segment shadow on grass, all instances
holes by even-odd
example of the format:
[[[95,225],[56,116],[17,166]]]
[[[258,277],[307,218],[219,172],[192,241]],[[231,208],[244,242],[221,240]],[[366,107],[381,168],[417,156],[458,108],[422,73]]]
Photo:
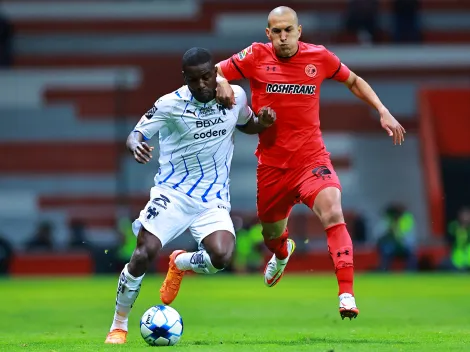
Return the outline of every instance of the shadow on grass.
[[[327,344],[384,344],[407,345],[415,344],[415,342],[409,341],[407,342],[403,341],[380,339],[355,339],[347,338],[343,339],[339,338],[315,338],[306,337],[302,338],[289,340],[279,340],[273,339],[267,340],[263,339],[231,340],[223,340],[219,342],[202,340],[188,341],[183,346],[206,345],[216,345],[220,344],[233,345],[285,345],[289,346],[294,345],[312,345],[320,343]]]

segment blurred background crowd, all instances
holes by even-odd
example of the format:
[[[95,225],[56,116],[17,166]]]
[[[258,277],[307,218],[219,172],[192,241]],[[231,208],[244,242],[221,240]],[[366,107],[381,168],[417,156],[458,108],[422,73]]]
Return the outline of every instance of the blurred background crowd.
[[[407,129],[405,145],[394,147],[371,110],[337,82],[325,82],[322,89],[321,118],[323,136],[343,185],[343,208],[355,248],[356,270],[469,270],[470,261],[470,1],[442,0],[287,0],[283,2],[256,0],[218,1],[212,0],[3,0],[0,9],[0,273],[15,275],[48,274],[88,274],[120,271],[134,249],[135,240],[130,224],[146,202],[158,165],[156,161],[144,166],[136,163],[125,149],[125,136],[159,96],[182,86],[180,63],[182,54],[193,45],[211,49],[217,60],[224,59],[257,41],[266,42],[264,31],[268,12],[277,5],[294,7],[304,28],[302,40],[326,46],[374,87],[385,104]],[[256,137],[237,134],[231,177],[232,214],[238,237],[235,259],[229,272],[259,272],[267,256],[256,215]],[[298,205],[289,222],[290,232],[300,246],[289,266],[289,271],[314,272],[332,269],[321,224],[306,207]],[[188,233],[165,249],[196,246]],[[155,263],[155,271],[167,270],[165,254]],[[249,92],[249,87],[243,80],[240,84]]]

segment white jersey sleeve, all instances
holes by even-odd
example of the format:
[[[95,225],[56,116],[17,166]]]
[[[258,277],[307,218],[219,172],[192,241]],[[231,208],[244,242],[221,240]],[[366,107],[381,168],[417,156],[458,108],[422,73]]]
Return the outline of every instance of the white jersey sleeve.
[[[237,126],[241,126],[246,125],[251,118],[254,117],[254,114],[250,107],[248,106],[246,93],[243,88],[237,85],[232,85],[234,92],[236,104],[234,108],[238,109],[237,120]]]
[[[139,132],[147,139],[150,139],[163,127],[168,123],[170,118],[173,107],[173,100],[168,98],[165,96],[156,101],[151,109],[146,113],[142,117],[133,130]]]

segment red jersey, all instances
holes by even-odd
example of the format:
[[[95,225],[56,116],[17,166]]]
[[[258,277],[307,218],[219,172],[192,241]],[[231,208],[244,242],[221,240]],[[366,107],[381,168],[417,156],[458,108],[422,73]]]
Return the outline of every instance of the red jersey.
[[[322,46],[300,42],[298,51],[294,56],[285,59],[277,57],[271,44],[255,43],[237,54],[219,64],[224,75],[229,81],[245,78],[249,80],[252,93],[252,108],[257,113],[263,106],[270,106],[276,113],[277,119],[274,125],[259,134],[259,141],[256,153],[260,164],[284,168],[296,166],[305,161],[319,158],[330,155],[325,148],[320,129],[319,110],[320,88],[322,82],[326,79],[334,79],[342,82],[348,79],[350,72],[348,68],[340,62],[339,58]]]

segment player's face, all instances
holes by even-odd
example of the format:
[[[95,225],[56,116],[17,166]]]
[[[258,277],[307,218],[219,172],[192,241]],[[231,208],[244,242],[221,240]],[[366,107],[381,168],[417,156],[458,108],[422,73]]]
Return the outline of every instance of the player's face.
[[[183,72],[184,80],[195,99],[203,103],[207,103],[215,98],[215,90],[217,85],[216,81],[217,69],[212,63],[206,63],[201,65],[193,66],[187,66]]]
[[[287,14],[280,16],[276,16],[270,19],[269,27],[266,29],[266,33],[274,48],[277,56],[282,57],[289,57],[294,55],[298,49],[298,42],[301,35],[302,28],[291,14]]]

